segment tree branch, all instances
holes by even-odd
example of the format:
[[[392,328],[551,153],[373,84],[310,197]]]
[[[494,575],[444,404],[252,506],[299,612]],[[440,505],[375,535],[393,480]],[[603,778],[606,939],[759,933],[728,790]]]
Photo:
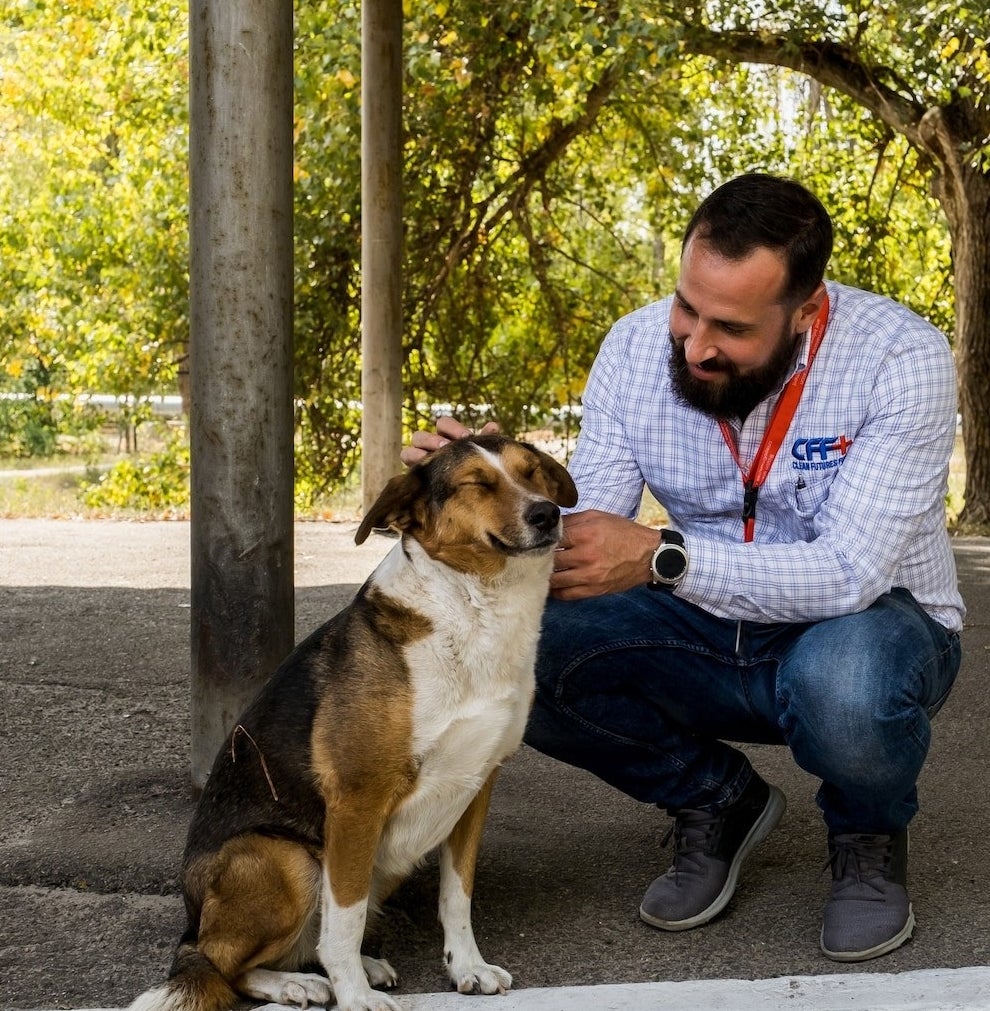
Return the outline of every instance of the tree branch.
[[[601,77],[587,92],[581,112],[567,123],[556,120],[546,139],[523,159],[516,171],[475,206],[471,219],[451,243],[439,271],[431,278],[424,293],[423,303],[429,304],[444,285],[456,265],[474,250],[482,234],[490,234],[505,218],[519,207],[552,164],[561,157],[573,140],[592,127],[602,109],[622,79],[625,60],[621,57],[607,66]]]
[[[693,24],[684,26],[683,47],[686,52],[734,62],[748,62],[785,67],[808,75],[823,84],[847,95],[866,107],[891,128],[905,135],[912,144],[927,150],[928,146],[919,125],[928,108],[913,96],[904,95],[909,89],[890,68],[869,66],[847,47],[829,40],[814,41],[808,40],[798,41],[768,32],[714,31]],[[888,84],[888,80],[897,80],[897,89]]]

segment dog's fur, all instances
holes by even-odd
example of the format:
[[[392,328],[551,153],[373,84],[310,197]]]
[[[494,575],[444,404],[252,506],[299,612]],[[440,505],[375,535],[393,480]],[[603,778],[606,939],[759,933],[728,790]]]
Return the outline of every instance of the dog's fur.
[[[189,926],[179,943],[168,981],[135,1000],[133,1011],[227,1011],[241,996],[303,1006],[336,1000],[342,1011],[396,1011],[397,1004],[372,986],[395,985],[396,973],[386,961],[361,956],[367,916],[433,848],[441,846],[439,914],[444,933],[445,964],[454,987],[463,992],[502,993],[512,985],[510,973],[481,959],[472,931],[470,905],[478,846],[497,767],[521,742],[534,688],[533,671],[539,627],[561,525],[559,507],[576,504],[576,488],[563,466],[533,447],[498,436],[478,436],[453,442],[389,483],[356,532],[360,544],[374,527],[391,526],[402,535],[348,607],[296,648],[239,721],[217,758],[189,831],[181,876]],[[302,970],[319,963],[327,975]]]

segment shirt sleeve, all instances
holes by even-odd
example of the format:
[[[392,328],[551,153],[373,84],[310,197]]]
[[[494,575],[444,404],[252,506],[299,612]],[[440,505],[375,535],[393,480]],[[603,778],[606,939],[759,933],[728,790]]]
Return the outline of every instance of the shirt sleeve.
[[[639,513],[645,482],[628,435],[621,420],[624,412],[619,400],[625,387],[622,373],[624,369],[624,341],[614,327],[604,341],[592,367],[582,399],[581,435],[568,467],[579,491],[577,511],[595,509],[634,519]]]
[[[948,465],[956,429],[955,371],[950,351],[929,338],[913,341],[908,336],[887,354],[876,375],[869,411],[815,519],[813,540],[793,543],[730,543],[697,535],[687,538],[691,565],[676,593],[722,617],[763,622],[814,621],[863,610],[891,588],[897,570],[906,570],[929,555],[918,539],[944,533],[944,502]]]

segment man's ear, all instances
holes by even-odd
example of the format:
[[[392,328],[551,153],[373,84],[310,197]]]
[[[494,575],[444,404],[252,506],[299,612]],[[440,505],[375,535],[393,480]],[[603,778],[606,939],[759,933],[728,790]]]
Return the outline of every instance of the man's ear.
[[[365,541],[372,529],[392,528],[401,532],[409,528],[415,522],[414,504],[423,497],[425,482],[425,475],[423,466],[417,466],[404,473],[391,478],[378,498],[363,518],[355,535],[355,544],[361,544]]]
[[[808,298],[795,310],[793,330],[795,334],[805,333],[811,326],[818,314],[827,296],[827,291],[823,281]]]

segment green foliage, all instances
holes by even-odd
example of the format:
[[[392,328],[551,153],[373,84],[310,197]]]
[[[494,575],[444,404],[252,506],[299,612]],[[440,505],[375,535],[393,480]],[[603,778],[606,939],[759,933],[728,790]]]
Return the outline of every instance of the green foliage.
[[[831,113],[835,118],[828,129],[837,143],[830,147],[827,164],[820,164],[820,148],[811,141],[796,154],[795,163],[806,167],[802,174],[831,210],[836,232],[836,248],[831,273],[837,280],[896,298],[926,318],[950,337],[955,327],[950,243],[944,217],[931,191],[928,167],[919,152],[841,95],[834,97]]]
[[[61,399],[54,400],[38,395],[20,399],[0,395],[0,456],[18,458],[49,457],[71,453],[84,456],[92,455],[99,440],[98,432],[106,419],[102,411]]]
[[[948,237],[944,218],[930,192],[930,164],[907,142],[849,98],[822,89],[797,73],[684,55],[679,20],[697,8],[591,2],[574,5],[533,2],[523,5],[406,4],[405,173],[406,260],[404,301],[407,416],[410,425],[423,424],[432,405],[448,405],[472,422],[491,409],[511,431],[570,417],[600,338],[613,318],[669,289],[675,276],[680,233],[700,195],[741,170],[760,169],[797,175],[819,193],[837,217],[835,277],[901,298],[951,333],[953,316]],[[350,469],[359,454],[357,403],[360,355],[358,307],[359,126],[357,4],[342,3],[332,26],[322,3],[301,11],[297,71],[300,75],[298,243],[305,274],[298,283],[301,470],[314,485]],[[780,5],[771,25],[798,40],[804,31],[830,32],[844,44],[908,44],[929,73],[946,70],[928,42],[905,36],[906,4],[886,12],[792,2]],[[770,20],[741,3],[706,5],[713,23],[738,27]]]
[[[87,482],[79,495],[85,505],[94,509],[118,510],[125,509],[158,514],[187,510],[189,503],[189,445],[184,433],[173,433],[162,450],[142,457],[130,457],[120,461],[96,480]]]
[[[105,420],[103,412],[69,398],[56,395],[54,391],[59,385],[58,362],[49,366],[38,358],[28,362],[15,380],[10,379],[7,390],[0,389],[0,455],[17,458],[50,457],[62,452],[67,446],[84,452],[91,446],[93,434]]]
[[[160,0],[150,5],[87,0],[55,5],[26,0],[8,0],[0,33],[0,127],[4,153],[0,182],[0,315],[0,390],[17,389],[22,376],[34,369],[49,373],[48,398],[91,392],[140,395],[168,390],[175,379],[175,357],[183,352],[186,339],[186,59],[184,6]]]
[[[912,109],[939,105],[978,124],[990,101],[989,24],[983,1],[905,0],[880,7],[860,1],[781,0],[770,9],[760,0],[709,0],[705,4],[530,0],[520,4],[406,0],[404,33],[404,283],[405,419],[410,428],[425,423],[434,405],[449,404],[469,421],[491,410],[509,430],[569,424],[594,353],[611,320],[670,289],[676,275],[680,233],[700,196],[740,170],[759,169],[795,174],[819,193],[837,219],[834,277],[901,298],[949,332],[954,314],[947,228],[931,190],[932,163],[913,140],[839,90],[824,90],[801,74],[690,47],[699,27],[731,33],[730,43],[776,33],[796,55],[810,38],[865,62]],[[0,390],[22,390],[29,374],[52,376],[35,398],[36,425],[60,394],[88,390],[136,394],[170,391],[187,341],[186,100],[188,69],[185,8],[169,0],[78,0],[70,5],[8,0],[0,37],[0,130],[6,154],[0,172]],[[316,0],[295,5],[295,375],[298,501],[303,505],[351,480],[360,455],[360,6],[357,0]],[[140,478],[142,464],[104,489],[112,497],[148,484],[179,485],[165,474]],[[967,158],[980,165],[988,149],[975,127]],[[43,444],[21,434],[26,452]]]
[[[36,456],[43,457],[53,455],[57,449],[58,426],[51,403],[33,398],[27,401],[0,399],[0,455],[20,458]]]
[[[357,3],[323,1],[296,5],[295,233],[295,381],[297,448],[296,466],[298,493],[304,502],[347,479],[359,459],[360,343],[360,13]]]
[[[405,302],[406,417],[411,427],[424,423],[433,405],[450,405],[469,421],[490,410],[512,431],[570,414],[599,340],[612,319],[655,294],[660,272],[655,269],[657,237],[649,222],[630,217],[642,200],[641,169],[649,142],[620,115],[587,108],[603,88],[615,90],[624,42],[616,14],[593,4],[453,5],[407,5],[404,196],[406,225]],[[358,298],[360,188],[358,83],[360,71],[357,3],[300,7],[297,28],[297,354],[300,447],[296,469],[317,487],[345,476],[357,461],[360,357]]]

